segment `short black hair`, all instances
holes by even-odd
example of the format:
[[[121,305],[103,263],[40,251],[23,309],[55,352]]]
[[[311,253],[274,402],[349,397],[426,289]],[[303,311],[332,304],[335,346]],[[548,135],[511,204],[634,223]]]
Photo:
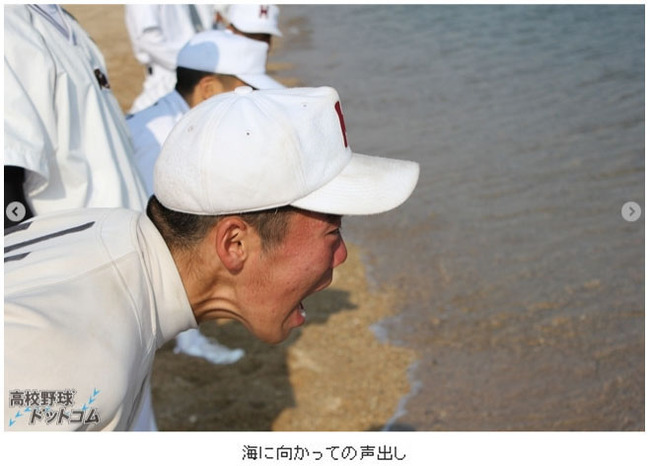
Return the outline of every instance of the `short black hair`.
[[[223,218],[235,215],[241,217],[246,223],[254,228],[260,236],[264,250],[270,250],[284,239],[288,228],[290,214],[301,210],[291,206],[287,206],[254,212],[223,215],[196,215],[176,211],[166,208],[154,195],[149,200],[146,211],[148,217],[154,224],[170,249],[181,250],[191,248],[207,235],[211,228]]]
[[[191,95],[194,89],[201,79],[208,76],[213,76],[216,74],[214,73],[181,67],[177,67],[176,72],[177,82],[176,80],[175,90],[185,98]]]
[[[181,67],[177,67],[176,71],[177,81],[174,89],[186,100],[191,96],[195,88],[201,80],[205,77],[213,76],[220,80],[223,85],[226,89],[233,89],[238,86],[240,81],[236,76],[224,74],[220,74]]]

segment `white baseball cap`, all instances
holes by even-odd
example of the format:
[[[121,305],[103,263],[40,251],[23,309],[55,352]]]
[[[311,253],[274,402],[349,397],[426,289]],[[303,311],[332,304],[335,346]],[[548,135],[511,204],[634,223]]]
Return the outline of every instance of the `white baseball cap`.
[[[173,129],[164,143],[154,169],[154,192],[160,202],[171,210],[200,215],[218,215],[251,212],[289,205],[316,212],[343,215],[363,215],[385,212],[403,203],[414,190],[419,174],[419,165],[414,162],[356,154],[349,147],[338,94],[333,88],[328,87],[254,91],[248,87],[239,87],[235,91],[217,95],[203,102],[186,113]]]
[[[259,89],[279,89],[285,87],[266,74],[266,67],[268,44],[237,35],[229,31],[217,30],[207,30],[196,34],[187,42],[179,52],[177,58],[177,67],[179,67],[220,74],[233,75],[252,87]]]
[[[227,14],[229,22],[242,32],[251,33],[264,33],[276,36],[283,36],[278,27],[279,10],[278,6],[274,5],[236,4],[231,4]]]

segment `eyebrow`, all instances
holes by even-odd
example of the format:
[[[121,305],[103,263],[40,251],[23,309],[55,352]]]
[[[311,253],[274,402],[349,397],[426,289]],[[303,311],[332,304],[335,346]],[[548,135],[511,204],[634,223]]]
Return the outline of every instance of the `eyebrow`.
[[[325,218],[328,223],[338,224],[342,223],[342,215],[327,214],[326,213]]]

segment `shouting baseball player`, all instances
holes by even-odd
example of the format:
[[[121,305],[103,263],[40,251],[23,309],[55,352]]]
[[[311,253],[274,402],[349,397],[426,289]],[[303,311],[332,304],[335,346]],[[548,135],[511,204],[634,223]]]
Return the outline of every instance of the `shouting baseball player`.
[[[5,430],[125,430],[131,428],[142,400],[155,351],[180,332],[210,319],[228,318],[237,320],[260,340],[278,344],[307,319],[302,300],[330,285],[334,269],[346,259],[347,252],[340,230],[343,215],[377,214],[397,207],[411,195],[419,175],[418,163],[357,154],[349,147],[339,95],[330,87],[254,91],[246,86],[208,99],[185,114],[166,139],[154,170],[154,192],[145,214],[125,209],[86,209],[39,216],[5,231]]]

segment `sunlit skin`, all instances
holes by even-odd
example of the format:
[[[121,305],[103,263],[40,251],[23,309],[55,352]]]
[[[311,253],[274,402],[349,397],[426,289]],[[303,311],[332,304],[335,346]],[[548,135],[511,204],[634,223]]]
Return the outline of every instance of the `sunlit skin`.
[[[283,242],[264,252],[258,233],[238,216],[227,217],[219,222],[204,239],[195,251],[188,253],[178,253],[174,255],[197,322],[221,318],[236,319],[258,338],[269,343],[279,343],[288,337],[291,330],[303,324],[305,319],[302,310],[302,301],[308,296],[327,287],[332,281],[333,269],[344,262],[347,257],[347,250],[340,233],[341,217],[302,211],[298,211],[290,214],[288,229]]]
[[[225,83],[213,75],[202,77],[189,96],[184,97],[190,108],[192,108],[211,97],[219,94],[232,91],[238,87],[247,85],[246,83],[233,76],[229,82]]]

